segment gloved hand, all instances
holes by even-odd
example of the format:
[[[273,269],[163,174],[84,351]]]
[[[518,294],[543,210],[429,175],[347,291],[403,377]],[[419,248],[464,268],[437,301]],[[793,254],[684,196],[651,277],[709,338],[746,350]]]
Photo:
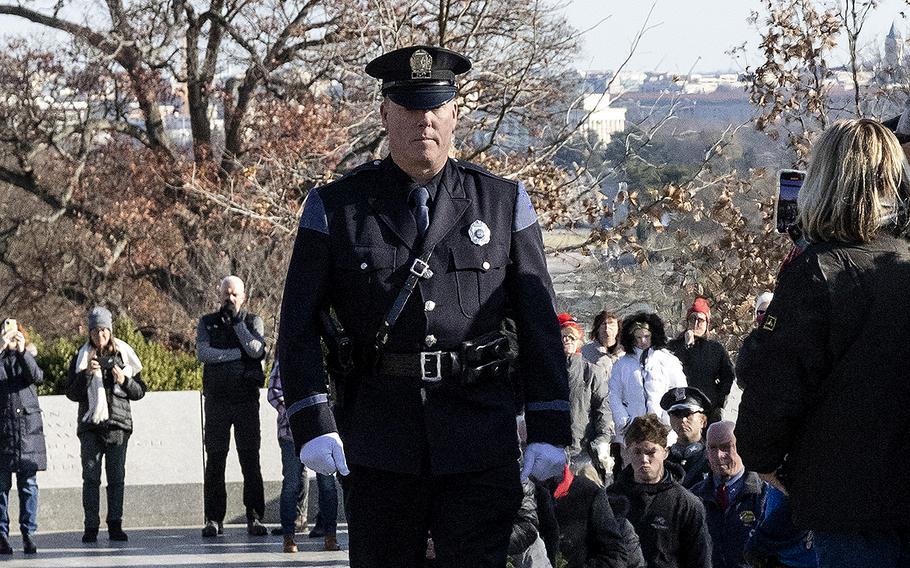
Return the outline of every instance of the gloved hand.
[[[324,475],[331,475],[337,472],[344,476],[350,473],[347,465],[342,442],[336,431],[313,438],[302,446],[299,457],[301,462],[308,468]]]
[[[521,480],[525,482],[530,476],[539,481],[543,481],[553,477],[561,477],[567,462],[566,452],[564,448],[545,443],[532,443],[527,446],[524,455],[524,466],[521,473]]]
[[[241,321],[239,314],[236,307],[233,302],[226,301],[219,311],[222,321],[228,325],[235,325]]]

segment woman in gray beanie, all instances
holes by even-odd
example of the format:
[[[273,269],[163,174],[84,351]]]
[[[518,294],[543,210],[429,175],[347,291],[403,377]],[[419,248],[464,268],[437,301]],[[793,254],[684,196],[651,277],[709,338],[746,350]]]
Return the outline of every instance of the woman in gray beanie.
[[[107,522],[109,540],[124,541],[129,539],[122,528],[123,498],[127,444],[132,430],[130,401],[142,399],[147,389],[141,377],[142,365],[132,348],[124,341],[114,338],[112,334],[113,323],[110,311],[102,307],[94,307],[88,315],[89,338],[75,356],[70,365],[66,396],[79,404],[77,433],[80,440],[83,475],[84,542],[96,542],[100,524],[99,508],[100,498],[101,464],[103,458],[107,481]]]

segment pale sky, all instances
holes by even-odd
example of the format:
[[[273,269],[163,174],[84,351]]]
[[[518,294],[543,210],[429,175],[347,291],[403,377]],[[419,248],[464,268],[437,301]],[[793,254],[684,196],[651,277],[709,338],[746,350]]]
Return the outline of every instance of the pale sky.
[[[650,9],[654,7],[649,23],[652,27],[645,35],[627,69],[652,70],[676,73],[719,71],[744,71],[745,64],[756,67],[759,63],[757,48],[760,34],[746,22],[752,10],[762,10],[764,2],[757,0],[571,0],[566,5],[566,14],[570,24],[579,29],[585,29],[605,18],[604,22],[585,35],[585,49],[576,62],[580,70],[616,69],[628,54],[633,39],[644,23]],[[861,47],[880,46],[894,21],[906,39],[910,21],[900,15],[901,10],[910,14],[909,0],[884,0],[872,14],[860,37]],[[746,41],[753,47],[745,61],[737,62],[724,53],[730,48]]]
[[[660,71],[684,74],[691,70],[698,72],[721,71],[744,71],[747,64],[753,67],[759,64],[757,46],[759,39],[758,31],[746,23],[751,11],[763,9],[763,0],[550,0],[565,4],[565,15],[574,27],[583,30],[605,20],[585,35],[583,51],[576,60],[577,68],[584,70],[616,69],[628,54],[632,41],[645,22],[649,11],[653,7],[648,29],[627,69],[643,71]],[[861,48],[880,47],[892,23],[896,22],[905,38],[910,37],[910,20],[900,15],[901,10],[910,14],[910,0],[881,0],[881,5],[873,12],[861,38]],[[10,16],[0,16],[0,36],[32,33],[40,28]],[[737,62],[724,53],[731,48],[746,41],[752,48],[744,59]],[[830,4],[841,0],[816,0]],[[45,6],[46,1],[35,4]]]

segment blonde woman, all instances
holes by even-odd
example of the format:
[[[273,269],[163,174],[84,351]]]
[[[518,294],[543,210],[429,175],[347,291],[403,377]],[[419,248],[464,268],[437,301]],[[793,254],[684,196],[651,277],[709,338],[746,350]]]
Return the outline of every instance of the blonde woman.
[[[895,136],[873,119],[839,121],[826,130],[815,145],[805,184],[798,198],[799,222],[810,245],[783,270],[761,326],[750,334],[748,357],[741,357],[738,373],[746,385],[735,432],[746,468],[761,473],[766,481],[791,495],[795,521],[802,528],[812,529],[820,566],[896,568],[910,562],[910,488],[902,476],[910,467],[910,381],[907,376],[910,353],[910,242],[907,238],[908,164]]]
[[[80,440],[83,481],[82,499],[85,519],[82,541],[86,543],[96,542],[100,524],[99,514],[101,469],[103,460],[107,481],[107,523],[109,540],[125,542],[128,538],[122,527],[123,501],[127,444],[132,430],[130,402],[141,399],[147,390],[141,377],[142,365],[131,346],[112,336],[113,321],[111,312],[102,307],[94,307],[88,315],[89,338],[73,359],[70,367],[66,395],[70,399],[79,403],[77,433]]]

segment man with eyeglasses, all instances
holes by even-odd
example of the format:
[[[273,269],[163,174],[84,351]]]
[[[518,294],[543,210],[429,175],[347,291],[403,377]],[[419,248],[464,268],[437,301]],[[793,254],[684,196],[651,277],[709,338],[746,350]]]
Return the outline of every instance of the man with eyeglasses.
[[[698,296],[686,313],[686,330],[678,337],[668,343],[667,347],[682,363],[688,386],[695,386],[716,404],[706,410],[709,424],[722,420],[722,411],[735,379],[734,368],[728,354],[722,345],[709,337],[711,310],[706,299]]]
[[[709,464],[707,459],[703,437],[708,421],[705,410],[711,407],[711,401],[702,391],[694,387],[679,387],[668,390],[661,399],[660,406],[668,413],[671,427],[677,435],[677,441],[669,449],[668,462],[678,464],[686,471],[680,482],[685,488],[689,489],[704,479],[709,472]]]

